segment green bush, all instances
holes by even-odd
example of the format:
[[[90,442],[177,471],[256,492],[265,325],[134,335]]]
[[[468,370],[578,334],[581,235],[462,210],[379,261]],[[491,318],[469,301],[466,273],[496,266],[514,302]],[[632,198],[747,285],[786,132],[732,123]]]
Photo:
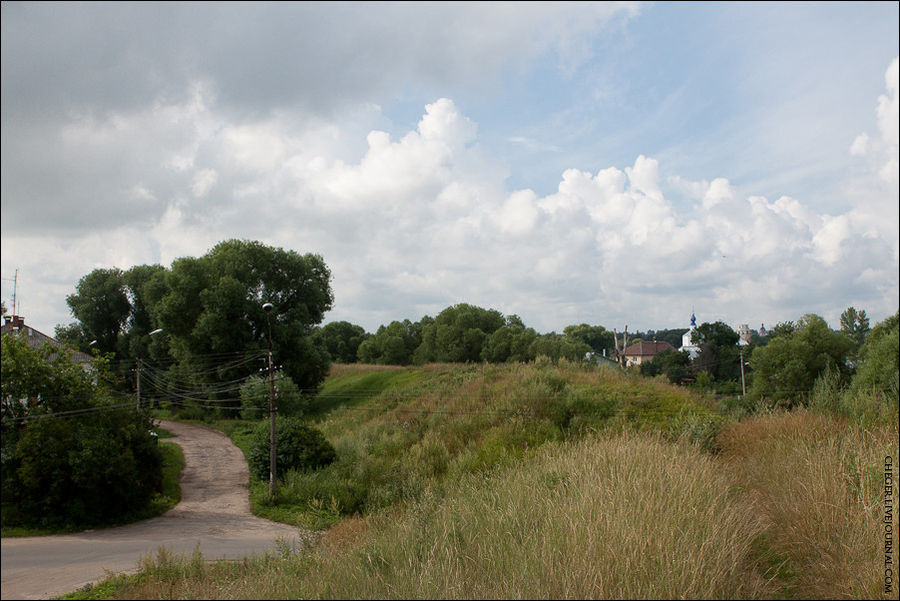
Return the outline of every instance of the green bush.
[[[336,451],[321,432],[302,423],[299,419],[279,416],[276,420],[276,471],[281,478],[290,470],[308,470],[315,469],[331,464],[337,457]],[[257,478],[268,481],[270,469],[270,428],[268,419],[257,426],[251,445],[249,461],[250,468]]]
[[[137,514],[145,509],[154,493],[161,491],[162,456],[150,433],[152,423],[149,416],[135,412],[131,403],[117,406],[100,384],[108,379],[104,361],[95,361],[89,370],[74,362],[66,350],[48,345],[36,350],[31,348],[25,339],[5,334],[2,338],[2,464],[3,526],[36,526],[50,529],[112,524]]]
[[[130,410],[96,412],[89,417],[62,419],[36,419],[21,432],[15,445],[12,461],[4,462],[5,472],[3,498],[16,508],[17,519],[23,524],[56,527],[68,525],[97,525],[116,522],[142,509],[161,488],[162,457],[149,433],[151,426],[149,419]]]
[[[243,419],[254,420],[267,417],[269,409],[269,382],[268,377],[252,376],[241,386],[240,393],[242,410],[241,415]],[[301,394],[297,386],[290,378],[283,374],[276,374],[274,378],[275,390],[275,400],[278,414],[286,416],[300,416],[306,407],[307,401]]]

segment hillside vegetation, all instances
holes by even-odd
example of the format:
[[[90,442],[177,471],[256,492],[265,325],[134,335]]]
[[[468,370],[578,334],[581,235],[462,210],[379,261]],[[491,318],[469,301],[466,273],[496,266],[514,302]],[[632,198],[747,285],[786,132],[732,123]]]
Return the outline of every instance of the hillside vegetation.
[[[885,457],[898,465],[896,406],[885,419],[856,423],[832,412],[803,409],[763,413],[737,422],[722,417],[712,404],[681,388],[608,370],[542,361],[521,365],[430,365],[414,368],[336,366],[311,408],[310,419],[338,450],[338,461],[318,471],[286,473],[276,503],[260,509],[299,524],[330,526],[314,544],[236,563],[205,563],[202,557],[173,557],[162,551],[146,560],[139,575],[115,578],[104,590],[119,598],[872,598],[882,596],[880,511],[883,512]],[[263,505],[265,483],[250,483],[257,506]],[[232,434],[239,442],[247,426],[232,426]]]
[[[347,514],[369,513],[417,498],[432,485],[516,462],[546,442],[575,441],[593,432],[632,429],[654,431],[673,439],[687,437],[709,446],[725,419],[685,390],[638,377],[627,377],[617,371],[584,367],[563,361],[557,365],[541,360],[534,364],[488,365],[435,364],[414,368],[352,365],[336,366],[311,408],[313,421],[337,449],[338,461],[320,471],[288,472],[280,486],[277,503],[269,503],[266,486],[260,483],[252,490],[261,515],[290,521],[285,507],[293,507],[302,519],[295,523],[308,527],[322,527]]]

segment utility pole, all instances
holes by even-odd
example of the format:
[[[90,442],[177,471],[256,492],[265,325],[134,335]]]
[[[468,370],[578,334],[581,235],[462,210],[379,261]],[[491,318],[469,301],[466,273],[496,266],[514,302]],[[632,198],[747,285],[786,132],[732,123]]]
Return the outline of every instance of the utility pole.
[[[136,409],[139,413],[141,406],[141,379],[142,363],[141,358],[139,355],[136,360]],[[151,337],[163,332],[163,329],[159,328],[148,333]],[[93,341],[92,344],[97,341]]]
[[[265,303],[262,308],[267,312],[268,334],[268,347],[269,391],[270,441],[270,475],[269,490],[270,498],[274,498],[277,492],[276,461],[276,419],[274,376],[272,346],[270,313],[274,307],[271,303]]]
[[[140,357],[137,358],[136,377],[136,409],[139,413],[141,402],[141,361]]]
[[[742,396],[746,396],[745,384],[744,369],[743,348],[740,351],[740,364],[741,370],[742,392]]]

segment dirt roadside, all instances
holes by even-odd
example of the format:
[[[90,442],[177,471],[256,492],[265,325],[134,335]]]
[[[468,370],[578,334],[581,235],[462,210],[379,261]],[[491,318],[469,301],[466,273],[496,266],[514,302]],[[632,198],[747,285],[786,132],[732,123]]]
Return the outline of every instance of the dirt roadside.
[[[207,559],[233,559],[274,550],[278,539],[294,547],[309,537],[294,527],[258,518],[250,513],[248,486],[249,469],[242,452],[221,432],[205,426],[166,421],[159,424],[175,436],[167,441],[178,443],[184,452],[185,466],[181,479],[182,499],[178,505],[160,517],[125,526],[69,535],[1,539],[0,593],[3,599],[44,599],[63,594],[106,577],[108,572],[117,573],[135,571],[139,559],[164,547],[172,552],[190,554],[198,547]]]

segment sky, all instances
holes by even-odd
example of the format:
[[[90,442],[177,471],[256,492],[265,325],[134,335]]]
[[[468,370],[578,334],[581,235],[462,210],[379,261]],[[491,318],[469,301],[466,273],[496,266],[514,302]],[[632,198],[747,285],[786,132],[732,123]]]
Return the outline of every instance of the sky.
[[[849,306],[866,311],[873,325],[900,307],[898,240],[898,3],[676,3],[500,2],[426,3],[3,3],[2,10],[2,60],[0,213],[3,302],[11,310],[16,277],[16,312],[45,334],[74,320],[64,299],[92,269],[170,263],[179,257],[203,255],[220,241],[236,238],[321,256],[332,272],[334,304],[323,323],[346,320],[373,332],[394,320],[418,320],[461,302],[516,315],[541,333],[583,323],[633,331],[686,327],[693,311],[698,321],[769,327],[815,312],[838,329],[840,314]]]

